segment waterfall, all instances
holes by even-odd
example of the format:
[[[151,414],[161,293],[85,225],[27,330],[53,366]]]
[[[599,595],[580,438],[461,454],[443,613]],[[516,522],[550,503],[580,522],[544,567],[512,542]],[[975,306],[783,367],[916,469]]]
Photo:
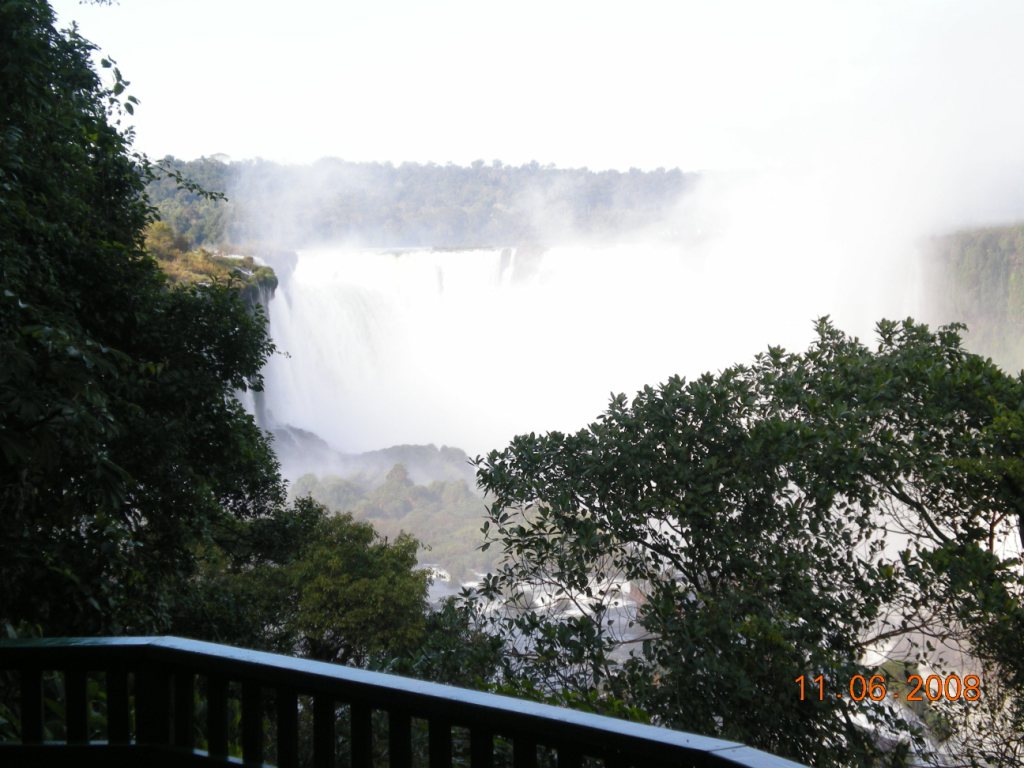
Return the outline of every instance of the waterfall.
[[[773,343],[801,350],[811,337],[814,318],[829,313],[853,332],[868,334],[883,311],[898,318],[908,313],[905,299],[878,306],[882,289],[867,296],[842,263],[811,253],[804,258],[760,259],[730,243],[727,248],[661,242],[551,247],[547,249],[393,250],[328,247],[302,251],[270,303],[271,331],[279,352],[266,367],[264,404],[270,425],[286,425],[315,433],[338,451],[357,452],[401,444],[448,444],[476,453],[503,446],[513,435],[530,431],[575,430],[588,425],[606,406],[611,392],[632,393],[677,373],[689,376],[744,361]],[[842,308],[854,308],[852,326]]]

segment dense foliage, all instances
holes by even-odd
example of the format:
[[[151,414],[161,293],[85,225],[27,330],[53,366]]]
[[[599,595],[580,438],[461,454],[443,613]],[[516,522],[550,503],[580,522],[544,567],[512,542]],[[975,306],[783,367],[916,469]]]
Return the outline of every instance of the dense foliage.
[[[742,741],[816,765],[874,765],[882,746],[895,764],[905,759],[911,746],[925,752],[938,746],[965,760],[1018,765],[1021,753],[1021,603],[1020,538],[1024,380],[1007,376],[989,361],[963,351],[956,327],[933,332],[911,322],[879,324],[879,346],[872,350],[822,320],[816,342],[803,355],[772,348],[753,362],[688,382],[676,377],[629,400],[619,395],[595,424],[575,434],[526,435],[480,461],[480,483],[495,498],[488,523],[489,539],[502,550],[503,564],[484,586],[481,606],[506,641],[508,673],[558,698],[590,691],[644,710],[660,723]],[[905,677],[914,669],[979,673],[987,684],[983,703],[939,702],[923,712],[838,698],[855,674]],[[801,700],[795,679],[823,675],[828,695]]]
[[[231,180],[230,166],[213,159],[203,159],[187,162],[181,162],[169,157],[162,162],[194,182],[199,189],[183,187],[174,177],[163,175],[151,179],[147,188],[147,193],[161,220],[179,240],[178,245],[184,250],[191,247],[214,246],[227,242],[233,230],[229,226],[236,216],[234,198],[212,199],[202,194],[200,190],[226,191]]]
[[[68,634],[171,632],[363,664],[377,657],[419,659],[416,643],[429,629],[425,612],[427,576],[414,570],[417,542],[406,536],[382,541],[370,526],[328,516],[324,508],[307,499],[285,504],[285,488],[267,438],[237,401],[236,392],[260,386],[260,370],[273,349],[259,305],[245,298],[246,289],[267,287],[274,277],[246,263],[183,250],[186,244],[153,219],[143,190],[157,169],[129,151],[130,135],[117,126],[120,109],[132,107],[119,71],[106,88],[90,65],[92,46],[72,31],[57,32],[49,5],[38,0],[0,2],[0,426],[0,623],[10,631]],[[249,281],[232,278],[249,267]]]
[[[426,632],[426,593],[428,572],[415,569],[418,541],[404,534],[391,541],[382,537],[367,523],[355,522],[349,515],[331,515],[318,503],[306,498],[266,516],[251,520],[223,519],[198,555],[199,566],[197,584],[178,605],[173,627],[180,633],[248,647],[263,648],[347,664],[381,666],[415,653]]]
[[[0,5],[0,81],[3,148],[0,160],[0,228],[3,290],[0,296],[0,418],[2,535],[0,618],[37,623],[50,632],[150,631],[167,626],[171,603],[190,571],[190,546],[212,518],[261,515],[282,501],[282,491],[269,445],[233,397],[233,391],[259,385],[258,373],[271,349],[260,315],[252,314],[233,290],[215,285],[168,291],[158,267],[142,250],[142,231],[150,216],[143,194],[145,169],[128,151],[128,139],[107,116],[124,84],[118,75],[113,89],[104,89],[89,63],[92,47],[74,33],[56,33],[47,4],[27,1]]]
[[[533,163],[516,167],[479,161],[468,167],[427,164],[354,163],[329,158],[305,167],[281,166],[261,160],[227,164],[210,158],[181,163],[170,157],[164,161],[212,189],[228,189],[230,202],[207,201],[167,180],[156,180],[149,190],[157,209],[176,233],[200,244],[260,241],[296,247],[304,243],[331,240],[351,240],[373,246],[413,246],[444,247],[546,243],[567,236],[602,236],[663,223],[680,196],[691,188],[697,177],[677,170],[592,172],[586,169],[558,169]]]

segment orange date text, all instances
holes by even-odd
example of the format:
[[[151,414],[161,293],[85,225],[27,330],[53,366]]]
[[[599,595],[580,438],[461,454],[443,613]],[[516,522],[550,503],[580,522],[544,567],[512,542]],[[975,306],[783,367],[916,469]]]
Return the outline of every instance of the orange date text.
[[[799,689],[800,700],[815,699],[823,701],[829,696],[839,699],[847,698],[858,702],[863,700],[880,701],[888,698],[914,702],[948,700],[978,701],[981,697],[981,681],[978,675],[970,674],[963,677],[956,674],[923,676],[915,674],[908,675],[905,686],[889,689],[885,675],[866,676],[857,674],[844,681],[826,680],[824,675],[809,677],[802,675],[794,679]]]

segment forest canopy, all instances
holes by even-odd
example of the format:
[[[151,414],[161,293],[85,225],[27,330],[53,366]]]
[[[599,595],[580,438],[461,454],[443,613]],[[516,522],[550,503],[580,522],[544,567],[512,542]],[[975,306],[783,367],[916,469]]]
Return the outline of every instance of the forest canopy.
[[[605,237],[640,228],[662,225],[682,195],[694,186],[698,176],[673,169],[592,172],[586,169],[560,169],[535,163],[515,166],[477,161],[469,167],[411,163],[358,163],[326,158],[309,166],[285,166],[261,160],[229,163],[207,158],[185,162],[166,157],[162,162],[211,189],[228,191],[228,202],[206,200],[166,179],[153,181],[148,190],[154,205],[174,231],[199,246],[258,241],[291,248],[324,241],[351,241],[379,247],[459,247],[489,245],[547,244],[564,237]]]

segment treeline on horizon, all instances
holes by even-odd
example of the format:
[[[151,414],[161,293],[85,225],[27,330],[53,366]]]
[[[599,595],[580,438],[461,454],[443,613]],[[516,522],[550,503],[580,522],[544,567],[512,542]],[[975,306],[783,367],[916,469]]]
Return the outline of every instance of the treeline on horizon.
[[[167,177],[152,180],[147,191],[161,218],[195,246],[259,242],[291,247],[323,241],[353,241],[379,247],[452,247],[546,243],[569,237],[599,237],[663,224],[681,196],[695,185],[699,175],[674,169],[656,171],[563,169],[533,163],[517,166],[479,160],[468,166],[404,163],[360,163],[328,158],[308,166],[288,166],[260,160],[226,163],[210,158],[188,161],[166,158],[163,162],[208,190],[226,192],[228,201],[205,199]]]
[[[165,239],[174,237],[180,251],[229,245],[251,252],[283,245],[296,248],[308,243],[340,239],[378,247],[453,247],[547,243],[570,237],[600,238],[663,225],[682,196],[693,188],[700,176],[675,169],[650,172],[553,168],[535,163],[517,166],[475,161],[471,166],[371,163],[326,159],[308,166],[287,166],[259,160],[228,164],[208,157],[186,162],[167,157],[163,162],[207,190],[227,192],[227,200],[210,199],[164,175],[150,182],[146,191],[161,220],[158,233]],[[925,289],[931,314],[967,324],[969,347],[1009,369],[1024,367],[1024,224],[965,229],[930,239]]]

